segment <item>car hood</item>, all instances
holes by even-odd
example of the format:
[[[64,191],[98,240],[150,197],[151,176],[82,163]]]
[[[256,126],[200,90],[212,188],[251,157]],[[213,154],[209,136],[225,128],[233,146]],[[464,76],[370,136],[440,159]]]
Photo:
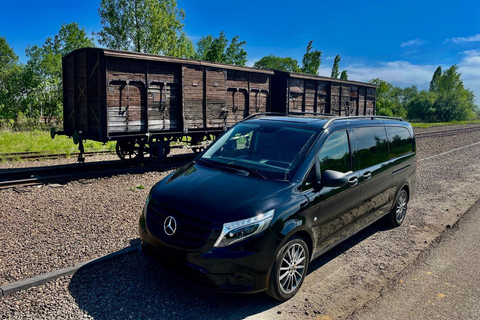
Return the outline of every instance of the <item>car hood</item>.
[[[169,209],[210,221],[217,224],[245,219],[266,212],[279,206],[289,199],[292,185],[287,181],[267,180],[257,176],[241,174],[208,167],[191,162],[156,184],[152,189],[150,196],[150,200]]]

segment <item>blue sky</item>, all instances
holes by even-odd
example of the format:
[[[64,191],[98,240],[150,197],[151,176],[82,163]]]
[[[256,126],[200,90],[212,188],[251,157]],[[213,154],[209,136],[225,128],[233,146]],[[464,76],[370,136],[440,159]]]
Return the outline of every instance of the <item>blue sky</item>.
[[[480,0],[434,1],[348,1],[316,1],[312,0],[282,1],[198,1],[178,0],[178,6],[185,10],[184,29],[194,42],[208,34],[217,35],[223,30],[229,39],[236,35],[247,42],[248,66],[268,54],[294,57],[300,62],[308,41],[313,40],[314,48],[322,51],[321,75],[329,76],[335,55],[341,55],[340,70],[347,70],[351,80],[366,81],[378,77],[400,87],[416,85],[421,89],[426,89],[435,69],[440,65],[445,68],[458,64],[465,85],[474,91],[480,104]],[[47,37],[56,35],[63,23],[77,22],[90,33],[101,29],[100,20],[97,12],[100,0],[85,0],[77,2],[68,2],[64,0],[40,1],[25,0],[21,1],[1,0],[0,25],[0,36],[4,36],[23,62],[27,62],[24,53],[27,45],[42,45]]]

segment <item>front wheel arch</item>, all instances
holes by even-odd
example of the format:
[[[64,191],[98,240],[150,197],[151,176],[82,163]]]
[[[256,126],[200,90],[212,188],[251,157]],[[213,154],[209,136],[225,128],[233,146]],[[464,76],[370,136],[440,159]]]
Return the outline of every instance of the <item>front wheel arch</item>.
[[[311,256],[309,246],[303,237],[302,237],[297,233],[292,236],[282,244],[275,256],[275,258],[269,272],[269,283],[266,293],[273,298],[280,301],[284,301],[293,297],[299,290],[307,274]]]

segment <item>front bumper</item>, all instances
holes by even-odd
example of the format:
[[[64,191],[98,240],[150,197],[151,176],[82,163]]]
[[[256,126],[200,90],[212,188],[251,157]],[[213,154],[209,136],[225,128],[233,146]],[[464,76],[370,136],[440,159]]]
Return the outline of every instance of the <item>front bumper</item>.
[[[234,245],[226,248],[211,248],[197,252],[190,252],[170,247],[152,236],[140,226],[141,252],[146,256],[163,267],[167,271],[177,274],[186,279],[216,291],[227,292],[252,293],[264,291],[268,288],[269,273],[278,244],[275,238],[267,231],[259,237],[243,244]]]

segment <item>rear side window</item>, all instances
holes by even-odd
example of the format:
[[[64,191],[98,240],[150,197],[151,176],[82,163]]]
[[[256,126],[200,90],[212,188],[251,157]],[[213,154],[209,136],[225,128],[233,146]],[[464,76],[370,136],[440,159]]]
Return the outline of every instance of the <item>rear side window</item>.
[[[413,139],[410,134],[410,133],[406,128],[400,127],[386,127],[387,135],[390,147],[390,159],[396,158],[413,152]]]
[[[359,128],[354,128],[357,148],[356,157],[359,166],[359,170],[375,165],[376,165],[389,160],[389,153],[386,135],[384,127],[363,127]]]

